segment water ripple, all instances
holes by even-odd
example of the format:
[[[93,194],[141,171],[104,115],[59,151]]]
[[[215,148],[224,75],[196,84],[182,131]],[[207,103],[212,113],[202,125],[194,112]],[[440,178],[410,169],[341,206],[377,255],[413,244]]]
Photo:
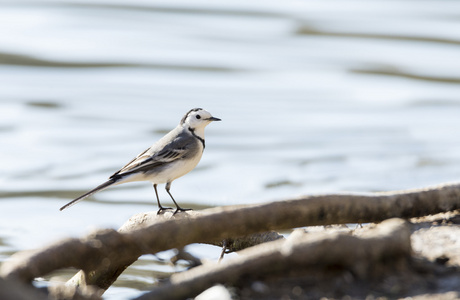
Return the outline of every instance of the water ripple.
[[[295,32],[296,34],[301,35],[306,35],[332,37],[354,38],[369,39],[380,39],[385,40],[406,41],[414,42],[433,43],[446,44],[453,45],[460,45],[460,40],[431,36],[415,36],[400,34],[389,34],[367,33],[343,32],[339,32],[320,30],[316,29],[311,26],[300,26]]]
[[[380,75],[398,77],[406,78],[424,81],[438,82],[454,84],[460,84],[460,78],[454,77],[445,77],[430,75],[425,75],[407,72],[403,71],[396,67],[386,66],[381,67],[367,68],[353,68],[348,71],[359,74],[376,75]]]
[[[240,69],[217,66],[191,65],[179,65],[159,63],[147,63],[111,62],[93,62],[83,61],[79,62],[73,61],[62,61],[46,59],[33,56],[0,52],[0,65],[26,66],[39,67],[66,68],[127,68],[125,67],[134,68],[144,68],[177,70],[211,72],[228,72],[243,71]]]

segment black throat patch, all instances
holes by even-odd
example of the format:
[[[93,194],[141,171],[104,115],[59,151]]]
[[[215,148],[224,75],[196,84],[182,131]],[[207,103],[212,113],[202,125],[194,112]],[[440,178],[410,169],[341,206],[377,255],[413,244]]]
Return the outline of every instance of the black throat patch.
[[[196,136],[195,129],[189,127],[188,129],[192,134],[195,138],[196,138],[202,143],[203,147],[203,152],[205,148],[205,140],[197,135]]]

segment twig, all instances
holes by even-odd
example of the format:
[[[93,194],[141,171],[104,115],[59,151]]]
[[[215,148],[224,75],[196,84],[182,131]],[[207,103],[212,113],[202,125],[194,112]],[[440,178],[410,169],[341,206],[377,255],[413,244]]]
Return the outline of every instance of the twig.
[[[221,253],[219,258],[218,261],[220,263],[224,256],[227,250],[227,239],[224,239],[222,243],[223,244],[222,247]]]

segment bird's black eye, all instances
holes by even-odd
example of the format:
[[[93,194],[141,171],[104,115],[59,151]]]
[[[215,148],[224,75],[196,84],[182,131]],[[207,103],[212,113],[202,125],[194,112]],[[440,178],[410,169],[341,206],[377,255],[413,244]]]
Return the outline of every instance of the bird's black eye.
[[[196,115],[197,120],[198,119],[201,119],[201,116],[200,115]]]

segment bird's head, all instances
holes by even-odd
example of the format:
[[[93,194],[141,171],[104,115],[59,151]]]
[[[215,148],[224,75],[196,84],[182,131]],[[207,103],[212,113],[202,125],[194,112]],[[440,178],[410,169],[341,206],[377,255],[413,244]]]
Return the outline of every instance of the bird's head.
[[[185,114],[180,123],[183,126],[187,126],[190,128],[195,129],[199,129],[203,128],[213,121],[221,121],[221,119],[213,117],[209,112],[201,108],[194,108]]]

